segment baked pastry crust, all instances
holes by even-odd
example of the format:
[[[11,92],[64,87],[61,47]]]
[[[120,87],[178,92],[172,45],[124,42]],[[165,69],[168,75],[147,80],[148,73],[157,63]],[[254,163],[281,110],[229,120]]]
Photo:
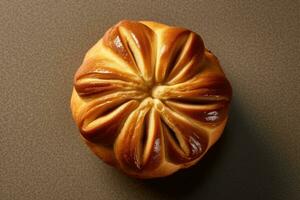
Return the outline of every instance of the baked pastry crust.
[[[129,175],[140,178],[150,178],[166,176],[171,174],[182,168],[186,168],[195,164],[221,136],[228,117],[228,108],[232,94],[230,84],[226,78],[216,57],[206,49],[200,36],[189,30],[149,21],[132,21],[124,20],[109,29],[105,34],[87,53],[82,64],[75,75],[73,92],[71,99],[71,108],[73,117],[79,128],[83,139],[93,152],[107,163],[114,166]]]

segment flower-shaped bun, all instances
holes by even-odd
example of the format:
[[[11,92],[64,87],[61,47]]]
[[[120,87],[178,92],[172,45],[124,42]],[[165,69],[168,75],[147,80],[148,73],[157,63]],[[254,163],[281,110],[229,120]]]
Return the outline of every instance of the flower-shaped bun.
[[[223,72],[217,59],[211,52],[206,49],[200,36],[189,30],[148,21],[121,21],[106,32],[103,38],[92,47],[87,53],[82,64],[76,73],[74,80],[74,87],[71,102],[73,116],[87,145],[104,161],[120,169],[129,175],[141,178],[151,178],[169,175],[182,168],[186,168],[194,164],[202,157],[221,135],[228,117],[228,108],[231,97],[231,87]]]

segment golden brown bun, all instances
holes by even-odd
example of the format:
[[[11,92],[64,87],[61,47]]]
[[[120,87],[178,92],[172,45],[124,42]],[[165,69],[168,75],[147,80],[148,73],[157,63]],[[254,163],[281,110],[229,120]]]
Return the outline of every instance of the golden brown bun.
[[[106,32],[103,38],[94,45],[87,53],[82,64],[75,75],[71,106],[73,116],[87,145],[104,161],[118,168],[129,175],[140,178],[150,178],[166,176],[171,174],[182,168],[187,168],[196,163],[218,139],[222,133],[228,117],[228,108],[231,97],[231,87],[223,72],[217,59],[211,52],[206,49],[200,36],[189,30],[148,21],[121,21]]]

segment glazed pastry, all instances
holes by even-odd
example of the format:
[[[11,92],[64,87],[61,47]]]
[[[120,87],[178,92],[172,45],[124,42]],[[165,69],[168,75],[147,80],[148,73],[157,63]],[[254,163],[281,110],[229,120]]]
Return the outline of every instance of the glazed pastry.
[[[87,53],[82,64],[75,75],[71,106],[73,117],[79,128],[82,138],[95,154],[107,163],[114,166],[129,175],[140,178],[150,178],[167,176],[183,168],[187,168],[197,163],[214,143],[218,140],[222,133],[228,117],[228,108],[231,98],[231,87],[223,72],[217,59],[211,52],[206,49],[200,36],[189,30],[149,21],[121,21],[106,32],[103,38],[98,41]]]

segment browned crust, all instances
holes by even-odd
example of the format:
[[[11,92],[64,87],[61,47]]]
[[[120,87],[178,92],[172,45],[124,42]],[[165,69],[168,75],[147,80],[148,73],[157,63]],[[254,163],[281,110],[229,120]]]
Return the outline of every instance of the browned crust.
[[[73,117],[79,128],[83,139],[93,152],[107,163],[114,166],[129,175],[140,178],[152,178],[170,175],[180,169],[189,167],[199,161],[222,134],[228,117],[228,109],[232,94],[231,87],[223,72],[217,59],[211,52],[206,49],[200,36],[193,32],[183,28],[171,27],[166,25],[148,21],[138,22],[125,20],[120,22],[108,30],[100,41],[88,51],[82,64],[76,73],[74,79],[74,87],[71,102],[71,108]]]

